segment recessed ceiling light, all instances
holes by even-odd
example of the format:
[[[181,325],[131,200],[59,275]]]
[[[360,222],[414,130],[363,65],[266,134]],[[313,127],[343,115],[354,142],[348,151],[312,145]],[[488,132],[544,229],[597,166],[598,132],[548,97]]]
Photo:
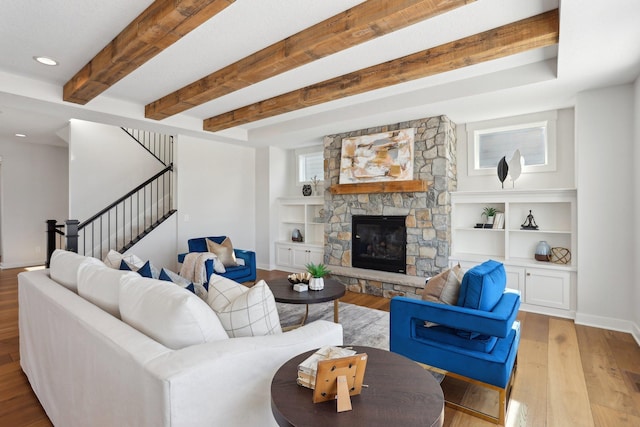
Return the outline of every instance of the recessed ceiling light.
[[[15,136],[17,137],[24,138],[28,135],[20,133],[16,133]]]
[[[34,56],[33,59],[38,62],[44,65],[51,66],[57,66],[58,62],[55,60],[51,58],[43,56]]]

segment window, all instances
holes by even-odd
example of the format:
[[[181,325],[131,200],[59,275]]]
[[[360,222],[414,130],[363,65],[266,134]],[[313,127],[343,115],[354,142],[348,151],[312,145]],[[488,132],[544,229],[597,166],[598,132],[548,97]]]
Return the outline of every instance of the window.
[[[524,161],[523,173],[532,172],[555,171],[555,112],[549,112],[477,123],[467,125],[468,147],[469,157],[468,168],[469,175],[494,174],[498,163],[503,156],[509,161],[518,149]]]
[[[296,150],[297,162],[297,177],[298,183],[309,183],[315,176],[319,181],[323,181],[324,177],[324,156],[321,148],[314,147],[313,149]]]

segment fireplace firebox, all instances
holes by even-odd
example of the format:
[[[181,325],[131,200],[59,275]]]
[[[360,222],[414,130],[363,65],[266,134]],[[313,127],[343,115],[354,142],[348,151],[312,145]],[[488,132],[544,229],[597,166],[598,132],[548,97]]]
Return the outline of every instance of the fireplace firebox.
[[[406,273],[406,229],[404,216],[352,215],[352,266],[354,267],[400,273]]]

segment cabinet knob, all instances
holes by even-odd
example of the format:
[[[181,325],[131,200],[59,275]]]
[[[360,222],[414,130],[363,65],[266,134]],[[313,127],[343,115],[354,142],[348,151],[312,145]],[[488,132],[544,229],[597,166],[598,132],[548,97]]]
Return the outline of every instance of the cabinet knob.
[[[531,276],[531,273],[527,272],[526,275],[527,276]]]

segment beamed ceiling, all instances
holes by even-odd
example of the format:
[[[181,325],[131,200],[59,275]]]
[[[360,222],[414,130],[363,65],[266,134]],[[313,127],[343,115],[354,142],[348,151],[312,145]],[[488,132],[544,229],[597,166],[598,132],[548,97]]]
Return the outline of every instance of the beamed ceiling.
[[[409,0],[403,1],[369,0],[294,34],[219,70],[215,71],[186,86],[146,105],[145,117],[160,120],[335,53],[465,5],[476,0]],[[558,9],[366,68],[305,87],[206,119],[203,126],[205,130],[214,132],[342,98],[526,51],[557,44],[559,36]],[[63,95],[65,101],[85,104],[187,34],[232,4],[234,0],[188,0],[178,1],[156,0],[65,84]]]
[[[74,117],[162,131],[187,133],[226,142],[277,145],[281,140],[290,145],[319,139],[325,134],[440,114],[447,114],[455,121],[462,122],[571,106],[578,90],[632,81],[640,73],[638,16],[640,7],[632,0],[615,0],[604,5],[568,0],[529,0],[521,3],[508,0],[334,0],[325,3],[312,0],[99,0],[61,0],[55,3],[25,0],[3,6],[0,47],[8,53],[0,58],[0,110],[13,117],[14,108],[66,119]],[[35,55],[53,56],[62,63],[49,73],[30,59]],[[11,133],[0,114],[0,135]]]

